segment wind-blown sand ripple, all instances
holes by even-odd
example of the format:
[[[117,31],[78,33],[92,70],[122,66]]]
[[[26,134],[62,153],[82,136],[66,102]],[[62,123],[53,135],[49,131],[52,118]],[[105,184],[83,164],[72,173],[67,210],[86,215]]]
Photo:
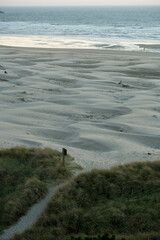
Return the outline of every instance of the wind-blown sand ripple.
[[[156,53],[103,50],[49,49],[24,48],[8,47],[0,46],[1,59],[0,66],[0,126],[1,132],[0,143],[1,147],[7,147],[24,144],[30,146],[48,146],[61,150],[62,146],[68,148],[68,152],[75,157],[75,160],[86,169],[109,167],[113,165],[131,161],[148,159],[153,160],[159,158],[160,152],[160,64],[160,54]],[[7,74],[3,72],[7,70]]]

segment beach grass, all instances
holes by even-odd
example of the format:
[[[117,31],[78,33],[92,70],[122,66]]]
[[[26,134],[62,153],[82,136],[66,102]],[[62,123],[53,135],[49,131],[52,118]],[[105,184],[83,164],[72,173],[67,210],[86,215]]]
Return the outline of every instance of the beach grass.
[[[107,233],[115,236],[117,240],[124,238],[127,240],[149,240],[160,240],[160,161],[148,162],[137,162],[126,164],[111,168],[110,170],[102,170],[94,169],[88,172],[84,172],[72,179],[60,188],[50,202],[47,207],[34,226],[20,235],[15,235],[14,240],[55,240],[53,239],[62,240],[69,239],[71,236],[84,238],[87,236],[97,236]]]
[[[27,148],[23,146],[5,149],[0,149],[0,231],[8,227],[17,221],[21,216],[25,214],[30,207],[41,199],[45,196],[48,190],[47,185],[55,183],[67,179],[72,176],[71,170],[69,167],[69,162],[72,162],[73,159],[69,156],[66,158],[68,159],[65,166],[63,166],[61,158],[61,153],[55,150],[48,148]]]

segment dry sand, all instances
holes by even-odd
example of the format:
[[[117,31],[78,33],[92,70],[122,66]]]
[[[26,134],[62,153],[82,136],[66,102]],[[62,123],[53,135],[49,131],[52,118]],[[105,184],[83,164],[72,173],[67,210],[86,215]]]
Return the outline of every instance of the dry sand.
[[[156,53],[103,50],[50,49],[24,48],[0,46],[0,146],[3,147],[9,147],[17,145],[38,146],[42,147],[47,146],[61,150],[62,147],[66,147],[71,155],[75,157],[76,162],[86,169],[97,168],[104,168],[123,163],[138,160],[142,161],[148,159],[152,160],[160,158],[160,54]]]

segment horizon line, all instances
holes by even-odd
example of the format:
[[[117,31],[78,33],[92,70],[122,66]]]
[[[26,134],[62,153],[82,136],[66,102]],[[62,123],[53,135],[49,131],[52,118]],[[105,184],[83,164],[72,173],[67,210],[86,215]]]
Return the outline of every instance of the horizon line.
[[[0,5],[0,7],[156,7],[156,6],[160,7],[160,4],[150,5],[151,4],[146,5],[142,4],[143,5]]]

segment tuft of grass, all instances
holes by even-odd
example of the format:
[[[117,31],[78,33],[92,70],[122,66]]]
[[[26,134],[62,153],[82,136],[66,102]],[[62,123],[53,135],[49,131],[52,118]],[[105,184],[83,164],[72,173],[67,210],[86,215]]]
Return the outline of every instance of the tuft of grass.
[[[25,102],[25,98],[23,97],[19,99],[22,101]]]
[[[107,232],[111,235],[115,235],[117,240],[124,238],[127,240],[139,239],[137,240],[158,240],[160,236],[160,161],[148,162],[139,162],[122,165],[108,170],[101,170],[95,169],[89,172],[83,172],[73,179],[71,180],[58,190],[39,219],[32,228],[20,235],[16,235],[14,240],[65,240],[71,236],[78,237],[103,235]]]
[[[124,240],[160,240],[160,232],[148,232],[144,233],[137,233],[130,235],[120,235],[119,237],[119,234],[116,238],[116,240],[122,240],[120,239],[124,238]]]
[[[97,237],[83,237],[85,238],[81,237],[74,237],[72,235],[70,239],[65,239],[68,240],[116,240],[115,236],[114,235],[110,236],[106,233],[102,235],[98,235]],[[121,238],[121,240],[126,240],[123,238]]]
[[[68,161],[64,167],[62,164],[61,157],[61,153],[55,150],[48,148],[40,149],[42,148],[29,148],[22,146],[6,149],[0,149],[0,231],[8,227],[17,221],[21,216],[25,214],[30,207],[44,197],[48,190],[47,184],[55,183],[57,181],[62,181],[72,176],[71,170],[69,166],[73,159],[68,155]]]

